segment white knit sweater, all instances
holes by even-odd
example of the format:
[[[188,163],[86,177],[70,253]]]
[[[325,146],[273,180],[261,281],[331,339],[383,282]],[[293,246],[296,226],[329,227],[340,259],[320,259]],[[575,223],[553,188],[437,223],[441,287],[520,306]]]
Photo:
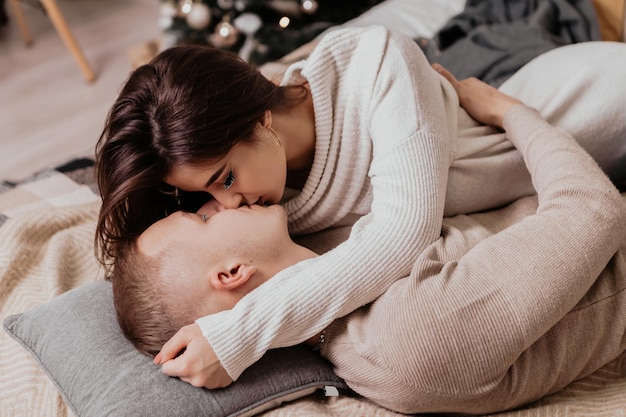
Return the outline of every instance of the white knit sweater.
[[[356,222],[348,240],[323,256],[296,265],[281,272],[265,285],[247,296],[234,309],[196,320],[228,373],[234,380],[269,349],[300,343],[323,329],[332,321],[377,298],[397,279],[408,274],[412,263],[423,249],[440,235],[447,174],[453,155],[458,99],[454,90],[433,70],[412,40],[389,32],[379,26],[364,29],[336,30],[326,36],[308,59],[291,67],[285,76],[284,83],[298,82],[302,77],[309,82],[315,110],[316,128],[315,159],[302,193],[285,203],[292,233],[308,233]]]

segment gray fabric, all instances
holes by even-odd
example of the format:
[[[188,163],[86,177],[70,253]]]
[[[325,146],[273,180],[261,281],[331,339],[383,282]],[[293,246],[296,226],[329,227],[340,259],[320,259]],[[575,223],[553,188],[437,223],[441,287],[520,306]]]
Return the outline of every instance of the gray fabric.
[[[560,46],[581,42],[601,40],[599,23],[591,0],[468,0],[462,13],[454,17],[431,39],[419,38],[418,43],[431,63],[440,63],[449,70],[458,78],[476,77],[494,86],[498,86],[529,61],[543,53]]]
[[[57,386],[76,417],[123,416],[169,416],[235,416],[245,413],[290,394],[310,392],[311,388],[329,386],[348,389],[347,385],[335,375],[329,363],[307,347],[299,346],[271,351],[243,374],[237,382],[225,389],[211,391],[192,387],[176,378],[166,377],[149,357],[140,354],[123,336],[115,318],[110,282],[100,281],[80,286],[39,307],[25,313],[7,317],[4,322],[4,329],[33,355]]]

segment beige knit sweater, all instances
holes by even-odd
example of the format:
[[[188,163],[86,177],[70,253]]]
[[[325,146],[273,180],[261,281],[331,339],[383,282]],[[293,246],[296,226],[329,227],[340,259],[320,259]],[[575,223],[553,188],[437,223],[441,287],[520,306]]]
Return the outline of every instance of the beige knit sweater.
[[[499,211],[444,219],[442,238],[426,249],[415,263],[409,277],[398,281],[374,303],[334,322],[326,331],[327,342],[322,352],[335,366],[336,371],[354,390],[386,407],[405,413],[450,412],[483,414],[501,411],[524,404],[561,389],[573,380],[584,377],[615,358],[626,349],[626,205],[618,192],[593,160],[563,131],[544,122],[535,110],[520,105],[507,112],[505,126],[511,140],[523,153],[538,192],[538,201],[533,197],[522,199]]]

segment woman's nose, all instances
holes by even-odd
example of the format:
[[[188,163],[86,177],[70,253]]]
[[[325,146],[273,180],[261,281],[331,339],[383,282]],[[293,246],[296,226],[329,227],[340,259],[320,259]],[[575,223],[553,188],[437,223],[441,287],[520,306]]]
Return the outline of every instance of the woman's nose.
[[[225,209],[225,207],[215,199],[211,199],[198,209],[197,212],[198,214],[206,216],[207,218],[211,218],[215,214]]]
[[[240,207],[243,202],[243,196],[238,193],[229,192],[225,190],[221,192],[216,192],[212,193],[214,199],[226,209],[232,209]]]

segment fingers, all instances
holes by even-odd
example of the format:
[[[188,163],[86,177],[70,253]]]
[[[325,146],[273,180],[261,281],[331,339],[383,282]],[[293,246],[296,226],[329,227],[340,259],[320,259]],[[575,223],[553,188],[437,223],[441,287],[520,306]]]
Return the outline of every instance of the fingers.
[[[175,358],[183,348],[184,350],[190,342],[192,337],[192,333],[190,331],[190,325],[182,328],[169,340],[164,344],[160,352],[156,356],[154,360],[154,364],[162,364],[166,362]]]
[[[192,383],[188,380],[189,376],[194,374],[193,367],[193,361],[188,358],[191,356],[187,351],[175,358],[164,362],[162,365],[162,372],[169,376],[178,377],[183,380]]]
[[[455,76],[444,67],[439,64],[435,63],[431,65],[435,70],[450,82],[459,94],[467,93],[475,89],[484,86],[488,86],[484,82],[474,77],[466,78],[462,80],[458,80]]]
[[[455,86],[458,82],[458,80],[445,68],[439,64],[435,63],[433,65],[432,63],[433,70],[434,69],[443,76],[451,83]]]
[[[201,372],[201,369],[198,369],[194,360],[188,358],[189,354],[183,353],[183,354],[172,360],[165,362],[162,366],[162,372],[171,377],[177,377],[183,381],[188,383],[193,386],[197,387],[218,388],[217,386],[212,386],[208,383],[209,381],[206,375]]]
[[[194,338],[200,337],[204,340],[199,328],[195,323],[181,328],[163,347],[160,353],[160,362],[157,363],[162,365],[162,372],[171,377],[178,377],[182,380],[196,386],[203,386],[205,381],[197,368],[201,362],[201,356],[202,352],[198,350],[198,342],[194,343]],[[186,350],[180,355],[179,353],[182,349]]]
[[[196,387],[204,387],[210,389],[227,387],[233,381],[221,365],[211,346],[204,337],[199,326],[195,323],[184,327],[178,332],[164,345],[159,358],[163,373],[169,376],[178,378]],[[184,348],[183,354],[177,354]]]
[[[162,372],[171,377],[177,377],[183,381],[195,387],[203,387],[209,389],[223,388],[231,384],[233,381],[223,368],[218,363],[214,366],[206,368],[201,366],[202,361],[198,359],[198,354],[188,353],[190,351],[187,351],[175,359],[167,362],[162,365]]]
[[[432,68],[448,80],[456,91],[459,99],[459,103],[467,112],[472,117],[476,120],[481,123],[499,128],[503,127],[504,114],[513,106],[521,103],[520,101],[501,92],[492,86],[474,77],[466,78],[462,80],[457,80],[449,71],[439,64],[432,64]]]

